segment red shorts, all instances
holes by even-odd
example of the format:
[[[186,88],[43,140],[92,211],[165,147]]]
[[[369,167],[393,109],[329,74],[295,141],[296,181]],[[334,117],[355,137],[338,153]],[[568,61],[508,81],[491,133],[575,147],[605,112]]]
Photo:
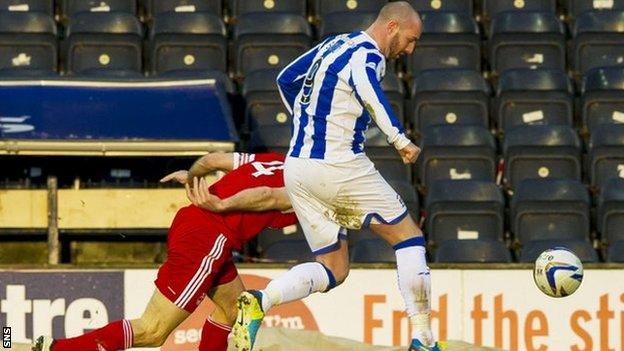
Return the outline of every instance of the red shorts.
[[[231,253],[232,248],[226,237],[210,223],[210,219],[198,208],[191,206],[178,210],[168,234],[168,256],[166,262],[160,267],[155,283],[160,292],[179,307],[189,312],[193,312],[211,288],[233,281],[238,275]]]

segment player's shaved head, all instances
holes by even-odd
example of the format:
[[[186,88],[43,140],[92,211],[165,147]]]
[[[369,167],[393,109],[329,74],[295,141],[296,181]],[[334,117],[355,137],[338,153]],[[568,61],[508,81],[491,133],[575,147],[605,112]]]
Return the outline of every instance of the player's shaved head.
[[[380,11],[376,20],[366,31],[375,41],[378,45],[381,52],[389,59],[393,59],[402,54],[411,54],[415,47],[415,43],[420,37],[422,30],[422,23],[419,15],[407,1],[394,1],[386,4]]]
[[[398,1],[387,3],[380,11],[377,20],[386,22],[391,20],[395,20],[400,23],[404,23],[408,21],[413,20],[417,17],[419,22],[420,19],[417,13],[409,3],[405,1]]]

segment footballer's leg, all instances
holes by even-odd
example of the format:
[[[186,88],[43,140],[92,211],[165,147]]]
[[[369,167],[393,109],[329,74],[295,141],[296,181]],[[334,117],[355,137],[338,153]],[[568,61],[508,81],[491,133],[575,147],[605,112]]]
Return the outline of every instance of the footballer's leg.
[[[145,346],[145,347],[162,345],[171,331],[181,323],[190,313],[178,307],[170,301],[156,289],[143,314],[139,319],[129,320],[121,320],[113,322],[104,327],[74,338],[52,340],[47,337],[39,337],[33,347],[33,351],[71,351],[76,350],[95,351],[103,349],[108,350],[122,350],[134,347]]]
[[[238,296],[245,290],[242,281],[239,277],[233,262],[229,262],[221,271],[218,278],[217,286],[209,290],[208,295],[215,305],[215,309],[211,316],[207,318],[202,329],[202,334],[199,347],[199,351],[226,351],[228,344],[228,336],[236,319],[237,311],[236,305]]]
[[[421,231],[417,226],[409,215],[395,225],[381,224],[371,224],[370,228],[386,241],[394,248],[397,262],[397,270],[399,289],[404,300],[406,310],[412,330],[412,343],[410,347],[410,351],[439,351],[438,345],[435,343],[430,324],[431,304],[430,297],[431,281],[426,259],[425,241]]]
[[[341,239],[332,247],[332,251],[316,255],[316,262],[310,262],[296,265],[283,275],[271,281],[263,291],[252,290],[241,293],[237,303],[238,313],[236,322],[233,328],[233,338],[237,351],[251,351],[256,340],[256,336],[266,312],[273,306],[302,299],[314,293],[329,291],[346,279],[349,270],[348,253],[348,246],[346,240]]]

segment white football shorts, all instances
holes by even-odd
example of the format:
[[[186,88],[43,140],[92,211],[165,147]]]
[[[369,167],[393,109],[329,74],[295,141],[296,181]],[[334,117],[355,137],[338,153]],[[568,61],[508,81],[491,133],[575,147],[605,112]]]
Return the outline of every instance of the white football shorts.
[[[339,239],[346,239],[346,229],[357,229],[368,227],[371,223],[394,224],[400,222],[408,213],[406,206],[401,198],[375,168],[373,163],[363,154],[350,161],[342,163],[328,163],[323,160],[287,157],[284,167],[284,176],[285,186],[308,243],[314,254],[329,253],[337,248]]]

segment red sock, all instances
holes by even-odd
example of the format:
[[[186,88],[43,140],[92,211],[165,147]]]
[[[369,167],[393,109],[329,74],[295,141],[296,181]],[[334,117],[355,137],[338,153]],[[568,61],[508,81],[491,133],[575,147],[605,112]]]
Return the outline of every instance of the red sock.
[[[58,339],[54,341],[51,350],[54,351],[115,351],[128,349],[132,347],[133,335],[132,328],[129,320],[120,320],[111,323],[102,328],[93,331],[77,337],[65,339]]]
[[[226,351],[228,346],[228,336],[231,331],[231,327],[216,322],[208,318],[205,322],[202,330],[202,334],[200,343],[198,351]]]

